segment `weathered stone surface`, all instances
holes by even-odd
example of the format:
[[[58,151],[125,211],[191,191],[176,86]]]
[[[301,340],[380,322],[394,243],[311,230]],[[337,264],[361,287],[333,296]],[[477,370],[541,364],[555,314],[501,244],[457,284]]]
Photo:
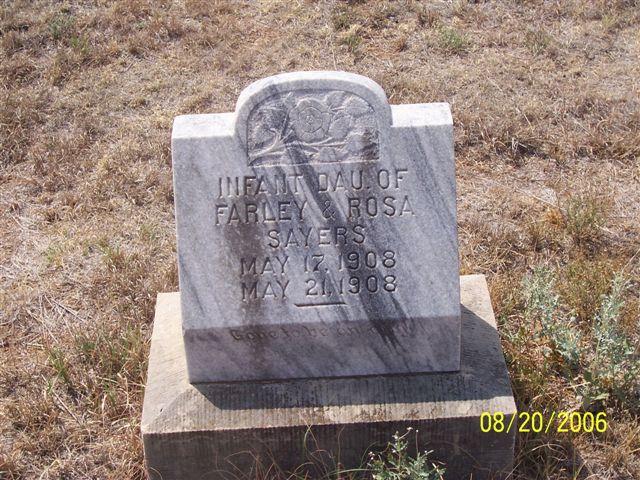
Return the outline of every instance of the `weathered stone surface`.
[[[480,432],[479,419],[482,412],[505,412],[507,425],[516,411],[484,276],[461,276],[462,298],[462,359],[460,372],[347,378],[311,379],[245,383],[193,385],[188,382],[185,354],[180,332],[179,293],[160,294],[157,302],[141,428],[149,474],[153,480],[243,478],[241,474],[255,471],[257,459],[267,465],[273,462],[281,469],[290,470],[307,461],[312,473],[332,468],[339,463],[345,468],[357,467],[368,450],[387,443],[395,431],[403,431],[410,426],[418,429],[418,447],[435,451],[432,458],[447,464],[446,479],[466,479],[505,478],[497,472],[511,469],[515,435],[515,423],[510,433],[490,434]]]
[[[382,89],[366,77],[340,72],[305,72],[275,76],[252,84],[241,93],[235,113],[181,116],[175,119],[172,140],[179,265],[184,337],[191,382],[217,382],[293,378],[308,378],[459,370],[460,362],[460,323],[452,120],[447,104],[389,105]]]

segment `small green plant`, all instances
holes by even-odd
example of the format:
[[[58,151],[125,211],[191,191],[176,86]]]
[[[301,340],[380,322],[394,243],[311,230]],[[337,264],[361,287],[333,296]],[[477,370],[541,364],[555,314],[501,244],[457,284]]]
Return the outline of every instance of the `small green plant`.
[[[63,39],[69,35],[73,29],[75,25],[75,18],[66,11],[62,11],[62,12],[55,16],[49,23],[49,31],[50,35],[53,40],[58,41]]]
[[[358,32],[358,28],[352,27],[347,33],[340,38],[339,43],[346,46],[349,51],[353,54],[357,53],[358,48],[362,42],[362,38]]]
[[[414,459],[409,453],[407,437],[413,432],[410,427],[405,434],[401,435],[396,431],[392,440],[385,451],[379,454],[370,453],[370,459],[368,464],[368,468],[371,473],[373,480],[442,480],[445,469],[434,464],[428,464],[428,457],[431,452],[427,451],[421,453],[419,451]]]
[[[555,276],[551,270],[546,268],[537,268],[529,275],[523,279],[523,292],[525,299],[525,317],[540,322],[536,335],[548,341],[551,347],[546,356],[552,364],[556,358],[562,367],[560,371],[574,386],[583,404],[584,409],[588,410],[608,400],[614,400],[622,403],[629,407],[638,407],[640,398],[640,357],[635,352],[634,342],[626,335],[620,324],[627,284],[621,275],[616,275],[611,283],[609,294],[602,295],[598,312],[589,324],[584,325],[582,330],[578,327],[575,317],[564,312],[558,296],[555,292]]]
[[[67,364],[67,359],[65,353],[60,349],[56,347],[50,348],[49,354],[48,361],[50,365],[54,370],[57,377],[62,380],[66,384],[71,386],[71,381],[69,372]]]
[[[594,320],[593,327],[593,335],[587,367],[584,372],[585,384],[580,390],[585,407],[599,401],[604,400],[612,396],[619,401],[628,401],[637,405],[640,383],[640,358],[635,353],[635,346],[624,333],[620,325],[621,314],[624,306],[624,293],[627,288],[627,284],[621,276],[616,276],[612,283],[611,292],[603,298],[599,312]]]
[[[439,31],[439,39],[441,47],[445,50],[451,53],[462,53],[468,48],[469,42],[463,35],[453,28],[443,27]]]
[[[78,52],[81,55],[85,57],[89,54],[91,49],[89,40],[86,35],[82,35],[78,36],[72,36],[70,39],[70,45],[74,51]]]
[[[565,218],[567,232],[573,237],[576,242],[582,242],[596,239],[599,235],[600,229],[606,220],[608,210],[607,205],[594,196],[576,196],[570,198],[567,203]]]
[[[64,258],[65,248],[61,243],[57,242],[51,242],[45,251],[44,254],[45,259],[48,266],[58,268],[64,266]]]
[[[572,317],[567,320],[561,317],[559,313],[559,296],[554,292],[555,276],[552,271],[543,267],[534,270],[532,274],[524,278],[523,282],[525,301],[525,316],[531,319],[540,321],[540,333],[550,340],[555,351],[562,359],[567,367],[572,370],[578,366],[580,358],[581,333],[575,326],[576,320]]]
[[[103,262],[110,271],[115,272],[123,269],[126,265],[126,256],[121,250],[119,245],[112,246],[107,239],[103,239],[97,244],[102,254]]]

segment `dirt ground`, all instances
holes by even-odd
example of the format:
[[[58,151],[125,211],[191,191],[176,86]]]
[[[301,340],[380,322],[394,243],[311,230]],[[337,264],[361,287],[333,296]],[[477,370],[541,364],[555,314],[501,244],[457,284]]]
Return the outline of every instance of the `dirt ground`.
[[[640,258],[640,7],[637,1],[297,1],[269,0],[250,2],[190,0],[158,2],[140,0],[96,1],[2,1],[0,12],[0,477],[53,479],[144,478],[139,424],[154,301],[157,292],[177,290],[170,147],[171,120],[178,114],[232,111],[239,92],[255,79],[285,71],[335,69],[368,75],[383,87],[392,103],[450,102],[454,118],[461,272],[487,274],[519,408],[525,411],[580,410],[575,384],[553,369],[543,375],[539,366],[550,360],[543,342],[514,340],[516,331],[527,326],[520,281],[535,267],[543,265],[555,271],[562,307],[588,328],[616,273],[629,280],[620,324],[638,345]],[[636,398],[602,402],[610,421],[606,434],[580,433],[520,434],[513,479],[640,479],[640,428]]]

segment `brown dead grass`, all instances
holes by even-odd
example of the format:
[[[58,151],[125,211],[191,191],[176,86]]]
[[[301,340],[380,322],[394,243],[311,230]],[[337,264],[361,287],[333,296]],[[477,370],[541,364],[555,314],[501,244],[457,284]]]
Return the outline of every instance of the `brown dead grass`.
[[[181,113],[231,111],[242,88],[255,79],[287,70],[342,69],[369,75],[383,86],[392,103],[450,101],[455,121],[462,273],[487,273],[502,330],[508,333],[503,341],[520,409],[574,408],[569,387],[544,369],[538,345],[509,340],[520,329],[526,337],[528,325],[522,323],[519,281],[532,265],[553,264],[561,273],[561,294],[582,318],[589,316],[611,273],[622,269],[634,283],[624,320],[637,335],[640,228],[640,67],[639,4],[630,0],[583,2],[421,2],[413,1],[295,2],[268,0],[258,2],[121,0],[112,2],[11,1],[0,6],[0,366],[0,475],[4,478],[143,478],[139,422],[150,326],[156,292],[177,289],[169,141],[172,118]],[[520,436],[515,478],[640,478],[638,413],[616,410],[608,435]]]

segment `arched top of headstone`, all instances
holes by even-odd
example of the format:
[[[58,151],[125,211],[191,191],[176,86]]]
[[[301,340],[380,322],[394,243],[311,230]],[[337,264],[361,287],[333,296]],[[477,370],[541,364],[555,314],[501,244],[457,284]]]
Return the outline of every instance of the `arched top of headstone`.
[[[376,161],[380,155],[381,147],[386,141],[391,122],[391,111],[386,95],[381,87],[371,79],[360,75],[336,71],[310,71],[281,74],[256,81],[243,90],[238,99],[236,107],[236,134],[247,153],[248,166],[266,166],[350,162],[365,162]]]

